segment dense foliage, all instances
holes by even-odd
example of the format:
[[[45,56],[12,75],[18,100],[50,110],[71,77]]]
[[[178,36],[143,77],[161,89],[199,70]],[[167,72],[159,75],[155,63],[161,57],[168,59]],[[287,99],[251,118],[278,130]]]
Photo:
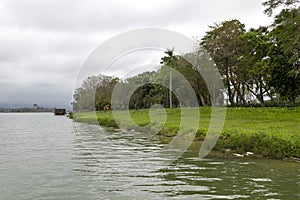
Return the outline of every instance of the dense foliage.
[[[271,16],[278,7],[283,9],[274,16],[274,21],[271,25],[266,27],[252,28],[247,31],[244,24],[237,20],[224,21],[210,26],[210,30],[206,34],[199,42],[199,48],[195,51],[187,55],[179,56],[174,55],[172,50],[167,50],[165,55],[161,60],[162,67],[156,71],[148,72],[123,80],[113,77],[104,76],[102,75],[90,77],[75,91],[73,105],[74,110],[101,110],[107,105],[111,104],[111,98],[113,90],[116,84],[121,85],[123,90],[124,94],[132,88],[132,85],[140,85],[131,96],[129,107],[125,105],[120,101],[116,109],[129,109],[148,108],[155,104],[160,104],[165,107],[190,106],[195,106],[188,102],[179,102],[174,93],[170,92],[166,86],[172,76],[169,68],[176,70],[186,78],[193,89],[201,106],[208,106],[212,104],[211,96],[219,96],[219,105],[225,104],[233,106],[249,106],[257,105],[261,106],[296,105],[300,94],[300,9],[298,6],[298,0],[269,0],[262,3],[266,8],[265,13]],[[197,70],[202,67],[202,63],[190,63],[184,58],[191,56],[196,58],[204,50],[208,52],[222,76],[226,91],[214,91],[216,94],[211,94],[207,85]],[[174,87],[185,93],[185,88],[180,87],[181,83],[177,81],[173,81]],[[165,82],[165,87],[160,83]]]
[[[273,24],[268,27],[260,27],[257,29],[252,29],[245,31],[244,24],[236,20],[225,21],[210,27],[212,28],[204,37],[201,41],[201,45],[209,52],[223,76],[229,102],[231,106],[240,105],[245,106],[250,103],[257,102],[262,106],[266,106],[266,100],[270,105],[286,104],[290,104],[294,105],[299,95],[300,78],[299,74],[300,70],[300,10],[297,6],[298,1],[294,0],[281,1],[279,0],[271,0],[264,3],[267,8],[265,12],[272,15],[274,9],[285,4],[286,7],[275,16]]]

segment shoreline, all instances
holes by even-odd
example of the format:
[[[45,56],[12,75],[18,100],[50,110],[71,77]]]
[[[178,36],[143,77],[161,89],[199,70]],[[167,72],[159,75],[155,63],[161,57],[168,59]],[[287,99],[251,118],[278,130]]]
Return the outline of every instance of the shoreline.
[[[271,158],[271,159],[294,160],[299,162],[300,154],[300,127],[300,107],[296,108],[227,108],[227,113],[223,129],[219,139],[213,150],[213,151],[222,152],[224,156],[237,157]],[[130,114],[134,122],[140,126],[133,126],[125,117],[125,111],[117,111],[119,123],[128,130],[145,131],[149,131],[159,136],[168,137],[174,137],[178,130],[178,118],[180,118],[180,108],[175,108],[171,110],[166,108],[168,118],[162,129],[158,130],[156,123],[150,124],[149,113],[147,109],[139,110],[129,110]],[[98,124],[107,127],[119,128],[111,112],[97,111],[95,116],[95,112],[74,113],[74,121],[92,124]],[[194,141],[202,142],[206,134],[210,116],[210,108],[204,107],[200,107],[200,112],[202,115]],[[294,122],[291,123],[290,119],[294,119]]]

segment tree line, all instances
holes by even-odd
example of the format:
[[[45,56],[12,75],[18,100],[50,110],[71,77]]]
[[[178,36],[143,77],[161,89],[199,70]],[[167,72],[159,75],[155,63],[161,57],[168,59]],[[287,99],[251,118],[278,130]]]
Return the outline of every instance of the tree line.
[[[209,106],[215,103],[220,105],[225,104],[232,106],[243,106],[256,105],[263,106],[296,105],[300,92],[300,9],[298,5],[299,0],[268,0],[263,3],[266,14],[274,18],[273,23],[267,26],[245,30],[245,25],[237,20],[228,20],[212,25],[209,30],[199,42],[198,50],[182,56],[174,55],[173,50],[167,50],[165,55],[161,60],[162,67],[156,71],[146,72],[124,80],[114,77],[100,75],[91,77],[84,81],[81,87],[76,89],[73,99],[73,110],[101,110],[106,105],[110,105],[112,101],[112,93],[116,85],[122,85],[122,90],[127,91],[134,85],[140,85],[131,96],[128,105],[123,105],[122,100],[118,99],[117,107],[121,109],[130,108],[128,109],[148,108],[155,104],[160,104],[166,107],[187,106],[195,106],[190,102],[180,102],[174,93],[170,93],[167,84],[170,80],[170,67],[184,76],[194,91],[200,106]],[[211,90],[197,70],[203,66],[208,66],[209,58],[201,60],[192,64],[186,58],[197,58],[207,52],[222,76],[226,91]],[[180,87],[181,81],[173,81],[174,87],[181,92],[186,93],[185,88]],[[282,8],[280,13],[273,15],[277,8]],[[211,102],[212,96],[217,96],[217,102]]]
[[[165,57],[162,58],[162,67],[155,71],[148,71],[123,80],[116,77],[106,76],[105,75],[91,76],[84,81],[80,88],[77,88],[73,96],[73,107],[74,111],[85,110],[103,110],[108,105],[113,107],[113,109],[132,109],[149,108],[154,105],[157,104],[167,107],[177,107],[182,106],[184,107],[205,106],[211,105],[211,99],[205,82],[195,67],[184,58],[180,56],[173,55],[173,50],[168,50]],[[175,90],[174,92],[169,92],[169,87],[170,79],[172,79],[172,85]],[[220,97],[220,102],[222,102],[223,95],[221,91],[216,91]],[[191,99],[185,97],[190,97],[194,95],[198,101],[196,102]],[[170,77],[170,72],[174,70],[172,77]],[[171,98],[173,102],[169,102]]]

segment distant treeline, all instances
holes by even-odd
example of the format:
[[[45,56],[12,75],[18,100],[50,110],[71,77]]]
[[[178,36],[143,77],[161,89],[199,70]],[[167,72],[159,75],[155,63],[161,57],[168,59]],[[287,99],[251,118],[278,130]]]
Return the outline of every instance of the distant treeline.
[[[23,108],[0,108],[0,112],[53,112],[53,108],[42,108],[44,107],[30,108],[25,107]]]
[[[181,56],[174,55],[172,50],[167,50],[166,55],[161,59],[162,67],[156,71],[148,72],[123,80],[116,77],[110,77],[101,75],[90,77],[74,92],[73,110],[100,110],[115,100],[112,96],[115,86],[121,88],[118,93],[122,97],[122,91],[125,97],[133,86],[139,85],[129,99],[129,107],[125,105],[121,98],[117,98],[116,107],[121,109],[130,108],[148,108],[155,104],[160,104],[166,107],[174,106],[193,106],[194,102],[189,102],[189,94],[185,94],[186,102],[177,99],[175,93],[171,94],[173,101],[169,100],[169,90],[166,86],[170,79],[170,67],[184,76],[193,89],[200,106],[209,106],[213,104],[236,106],[278,106],[295,105],[299,102],[300,88],[300,9],[297,0],[268,0],[263,3],[267,15],[272,16],[274,9],[281,7],[285,8],[275,15],[272,25],[255,29],[245,30],[245,25],[237,20],[224,21],[210,26],[210,30],[199,42],[199,48],[194,52]],[[197,70],[204,71],[213,83],[215,78],[207,68],[211,66],[210,57],[221,74],[225,89],[224,91],[216,90],[206,83]],[[179,80],[173,82],[175,88],[182,93],[187,92]],[[206,51],[210,58],[203,59]],[[186,60],[196,60],[192,64]],[[211,102],[213,96],[216,102]]]

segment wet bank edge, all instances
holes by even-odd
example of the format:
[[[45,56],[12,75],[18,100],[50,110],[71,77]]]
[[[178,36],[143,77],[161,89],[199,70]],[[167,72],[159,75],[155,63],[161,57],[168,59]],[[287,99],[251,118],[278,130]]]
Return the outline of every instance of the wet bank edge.
[[[300,147],[292,143],[292,141],[283,140],[278,138],[274,135],[261,132],[251,132],[243,133],[233,129],[223,131],[217,143],[213,149],[213,151],[209,153],[208,157],[223,158],[258,158],[278,159],[286,161],[300,162]],[[110,118],[105,118],[97,117],[97,120],[87,117],[83,117],[77,118],[75,113],[74,115],[68,117],[75,122],[80,123],[99,125],[112,132],[120,130],[117,124],[114,119]],[[177,133],[178,127],[163,127],[156,135],[157,137],[164,138],[170,138],[174,137]],[[193,143],[201,143],[206,135],[207,129],[198,129]],[[137,131],[146,130],[137,126],[132,126],[132,125],[125,128],[130,131],[134,130]],[[153,131],[153,129],[149,131]]]

